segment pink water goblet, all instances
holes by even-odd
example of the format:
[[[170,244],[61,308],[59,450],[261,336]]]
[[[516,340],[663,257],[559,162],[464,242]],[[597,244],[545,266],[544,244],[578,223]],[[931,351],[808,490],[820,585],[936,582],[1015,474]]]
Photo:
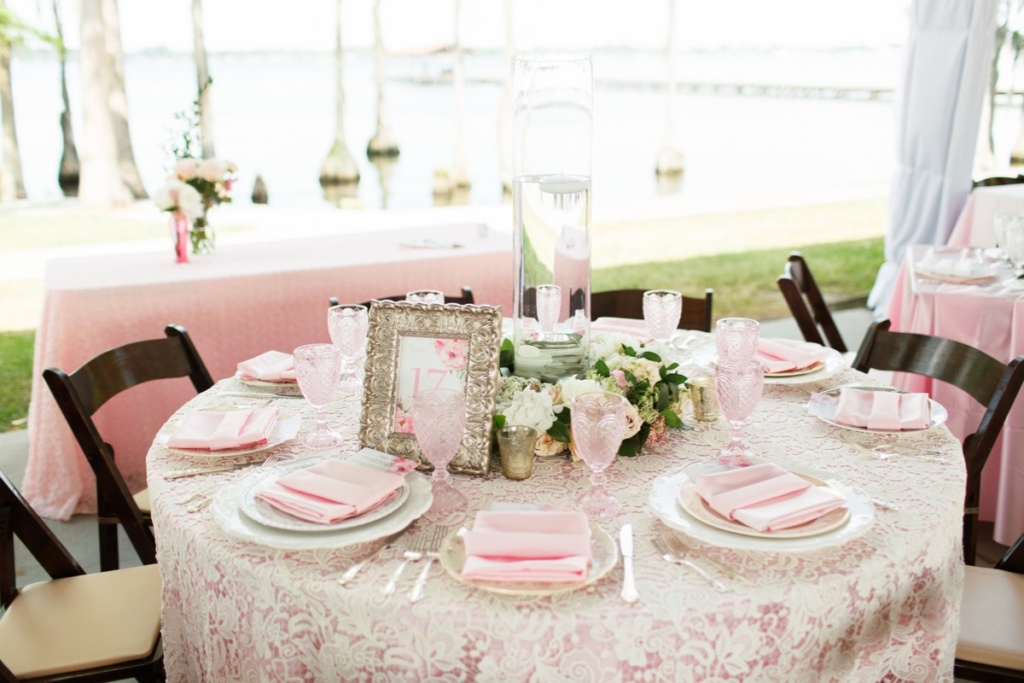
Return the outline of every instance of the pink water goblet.
[[[306,448],[317,450],[336,447],[342,444],[342,437],[327,425],[327,421],[323,413],[324,408],[332,401],[339,386],[341,358],[339,350],[332,344],[310,344],[296,348],[293,354],[298,385],[303,395],[315,410],[316,427],[302,442]]]
[[[620,447],[625,429],[628,402],[624,397],[610,392],[586,392],[578,395],[570,401],[572,438],[578,453],[590,470],[590,489],[580,500],[580,508],[591,519],[606,518],[618,514],[622,508],[621,502],[605,490],[605,472],[614,460]]]
[[[648,333],[655,340],[667,343],[678,326],[682,310],[682,296],[680,292],[669,290],[649,290],[644,293],[643,302],[643,314]]]
[[[723,318],[716,323],[715,338],[717,352],[718,363],[729,363],[744,364],[754,359],[759,339],[760,322],[747,318]]]
[[[444,293],[438,290],[415,290],[407,293],[405,301],[409,303],[438,304],[445,304]]]
[[[342,358],[341,384],[348,392],[359,385],[355,361],[366,342],[368,327],[368,312],[366,306],[354,304],[344,304],[330,307],[328,311],[328,329],[333,344],[338,348]]]
[[[731,425],[730,440],[720,452],[721,462],[728,467],[739,467],[751,464],[750,457],[755,454],[743,443],[743,426],[756,409],[763,392],[764,368],[760,360],[752,360],[745,363],[716,363],[714,369],[715,390],[720,412],[724,415]]]
[[[443,517],[465,509],[468,502],[464,494],[456,489],[449,481],[448,465],[458,451],[463,439],[466,413],[465,396],[462,390],[437,388],[420,392],[413,397],[412,417],[414,433],[422,453],[434,468],[432,479],[432,491],[433,499],[429,514],[434,517]]]

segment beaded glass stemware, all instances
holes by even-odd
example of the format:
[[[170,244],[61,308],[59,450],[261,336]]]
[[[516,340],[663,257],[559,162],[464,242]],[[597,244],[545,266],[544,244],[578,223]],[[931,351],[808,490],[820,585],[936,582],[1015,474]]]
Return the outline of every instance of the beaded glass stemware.
[[[464,509],[468,503],[465,495],[452,486],[449,480],[448,465],[458,451],[463,439],[466,413],[465,396],[462,390],[439,388],[419,392],[414,396],[412,411],[414,433],[423,454],[433,467],[432,486],[433,501],[430,510],[431,516],[440,517]]]
[[[621,502],[605,490],[605,472],[614,460],[621,444],[626,422],[627,400],[622,396],[608,392],[585,392],[574,397],[570,403],[572,437],[578,453],[591,471],[591,488],[580,500],[580,508],[591,519],[610,517],[621,511]]]
[[[323,412],[324,407],[332,401],[339,385],[341,360],[338,348],[331,344],[310,344],[296,348],[293,354],[298,385],[303,395],[315,410],[316,427],[302,442],[305,447],[311,449],[323,449],[342,445],[342,437],[327,425]]]
[[[717,322],[715,332],[715,340],[717,352],[718,363],[746,363],[754,358],[759,340],[759,321],[747,318],[722,318]]]
[[[643,302],[643,314],[648,333],[655,340],[667,343],[678,326],[682,310],[682,296],[680,292],[669,290],[649,290],[644,293]]]
[[[329,332],[332,342],[339,350],[342,360],[341,383],[347,390],[358,384],[355,360],[365,344],[368,330],[368,312],[366,306],[354,304],[341,304],[328,309],[328,324]]]
[[[730,440],[720,452],[722,463],[729,467],[739,467],[749,465],[753,453],[743,442],[742,434],[744,425],[755,410],[763,393],[764,367],[760,360],[753,360],[743,363],[716,363],[714,369],[715,389],[720,411],[731,424]]]
[[[415,290],[407,293],[405,301],[409,303],[438,304],[445,304],[443,291],[435,290]]]

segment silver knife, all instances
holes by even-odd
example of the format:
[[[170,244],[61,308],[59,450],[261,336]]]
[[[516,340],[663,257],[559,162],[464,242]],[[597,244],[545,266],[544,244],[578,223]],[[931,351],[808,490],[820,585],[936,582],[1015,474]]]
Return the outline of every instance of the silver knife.
[[[622,599],[628,603],[632,603],[638,600],[639,596],[635,583],[633,571],[633,562],[634,546],[632,528],[631,524],[624,524],[620,530],[620,548],[623,558],[624,573],[623,586],[621,593]]]
[[[218,396],[227,397],[269,398],[272,399],[278,398],[293,399],[303,399],[305,395],[299,394],[285,394],[266,392],[225,391],[217,393]]]

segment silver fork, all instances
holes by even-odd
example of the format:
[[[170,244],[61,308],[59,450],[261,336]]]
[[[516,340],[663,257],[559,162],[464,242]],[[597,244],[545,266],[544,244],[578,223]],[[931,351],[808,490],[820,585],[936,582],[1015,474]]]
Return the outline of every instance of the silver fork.
[[[187,502],[194,501],[185,509],[189,513],[194,513],[202,510],[212,503],[214,492],[225,482],[216,482],[206,487],[182,502]],[[262,466],[269,466],[274,464],[278,461],[279,457],[275,455],[269,457],[261,464],[252,464],[238,471],[236,478],[240,478],[252,473]]]
[[[423,591],[433,562],[439,557],[440,548],[450,529],[446,527],[436,527],[430,537],[425,555],[427,562],[421,571],[409,595],[410,602],[414,603],[421,599],[423,595]]]
[[[422,532],[411,540],[409,545],[403,553],[403,559],[387,583],[382,591],[382,595],[392,595],[396,590],[398,581],[405,567],[410,562],[421,560],[428,548],[428,541],[430,537],[426,533]]]
[[[666,561],[685,566],[693,571],[717,590],[721,592],[727,592],[728,588],[712,576],[703,568],[682,556],[686,549],[666,529],[662,528],[655,542],[663,554],[662,556]]]

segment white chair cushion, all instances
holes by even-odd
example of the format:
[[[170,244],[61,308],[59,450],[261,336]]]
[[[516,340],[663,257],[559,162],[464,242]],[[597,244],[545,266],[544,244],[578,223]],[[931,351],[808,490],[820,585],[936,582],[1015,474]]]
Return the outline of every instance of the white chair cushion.
[[[964,593],[961,608],[961,629],[956,651],[956,659],[1013,669],[1024,670],[1024,575],[998,570],[973,566],[966,566]]]
[[[133,499],[142,513],[150,513],[151,509],[149,492],[147,488],[133,495]]]
[[[0,619],[0,659],[19,679],[83,670],[147,657],[155,648],[160,628],[161,582],[157,564],[53,580],[25,586]]]

